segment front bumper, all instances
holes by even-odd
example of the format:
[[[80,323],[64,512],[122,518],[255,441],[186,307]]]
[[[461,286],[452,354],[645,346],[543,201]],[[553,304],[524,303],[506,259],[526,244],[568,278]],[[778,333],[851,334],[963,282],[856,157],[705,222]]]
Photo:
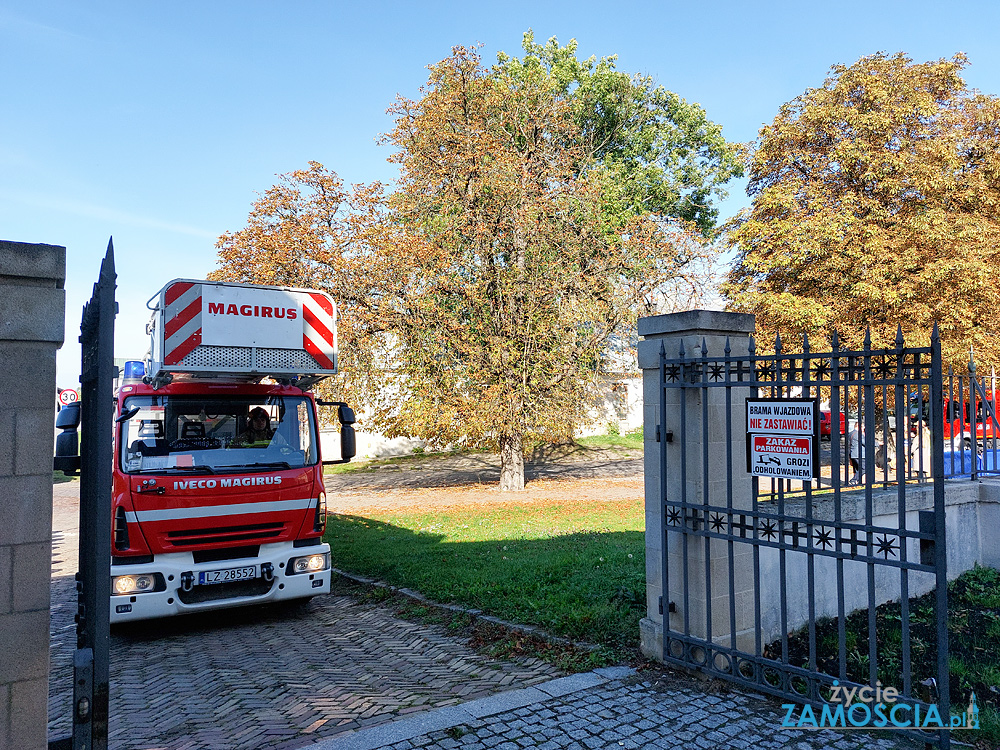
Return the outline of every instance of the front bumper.
[[[111,576],[161,575],[166,585],[166,590],[110,596],[110,623],[117,623],[302,598],[329,593],[331,584],[331,569],[297,574],[288,574],[289,561],[293,558],[331,552],[328,543],[306,547],[296,547],[290,542],[261,545],[258,556],[199,563],[195,563],[191,552],[161,554],[150,563],[112,566]],[[208,585],[195,585],[186,591],[181,583],[192,573],[194,581],[198,581],[200,572],[237,568],[256,565],[258,577],[247,581]],[[269,565],[273,575],[272,580],[266,581],[259,573]]]

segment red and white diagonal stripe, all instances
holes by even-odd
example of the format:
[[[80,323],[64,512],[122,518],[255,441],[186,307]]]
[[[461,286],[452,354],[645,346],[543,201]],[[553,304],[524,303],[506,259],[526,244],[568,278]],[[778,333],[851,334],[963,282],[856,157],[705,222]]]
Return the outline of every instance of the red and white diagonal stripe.
[[[177,282],[167,287],[164,293],[165,310],[163,315],[164,325],[164,351],[163,360],[166,365],[180,364],[188,354],[201,343],[202,331],[202,285],[189,282]]]
[[[319,293],[303,294],[303,347],[316,361],[323,370],[335,370],[334,360],[336,348],[335,333],[334,308],[329,296]]]

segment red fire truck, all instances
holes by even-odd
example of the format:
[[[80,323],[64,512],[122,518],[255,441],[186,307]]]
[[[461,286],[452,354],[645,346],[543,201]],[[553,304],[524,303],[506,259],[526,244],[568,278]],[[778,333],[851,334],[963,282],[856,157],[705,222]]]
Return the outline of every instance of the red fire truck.
[[[950,442],[954,450],[971,449],[974,441],[978,449],[982,450],[985,441],[991,441],[995,438],[1000,438],[1000,431],[996,430],[996,405],[1000,396],[1000,391],[988,390],[983,387],[973,393],[969,392],[968,380],[962,383],[961,392],[952,392],[952,398],[945,394],[943,405],[944,420],[942,433],[945,440]],[[910,398],[909,416],[913,422],[921,420],[930,423],[930,403],[926,394],[911,393]]]
[[[330,590],[330,546],[322,541],[327,516],[316,400],[309,388],[337,371],[336,308],[326,293],[309,290],[175,279],[151,299],[151,348],[144,363],[128,363],[117,394],[112,504],[111,623],[235,606],[307,598]],[[354,456],[353,412],[344,403],[318,403],[339,408],[341,456],[331,464]]]

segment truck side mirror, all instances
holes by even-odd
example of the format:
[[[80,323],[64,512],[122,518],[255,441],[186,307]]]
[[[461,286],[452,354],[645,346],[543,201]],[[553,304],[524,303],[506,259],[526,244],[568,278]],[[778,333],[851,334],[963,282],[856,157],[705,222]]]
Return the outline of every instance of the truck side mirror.
[[[323,461],[324,464],[348,463],[356,454],[356,436],[353,425],[356,421],[355,412],[345,402],[326,401],[317,399],[316,403],[320,406],[338,406],[338,420],[341,425],[340,436],[341,458],[337,460]]]
[[[126,411],[114,421],[117,425],[128,421],[137,414],[138,414],[141,409],[142,408],[137,406],[133,408]]]
[[[65,406],[58,412],[55,426],[63,431],[56,438],[53,468],[69,475],[75,474],[80,469],[79,440],[77,429],[81,420],[81,405],[78,401]]]
[[[356,437],[353,425],[356,422],[354,410],[345,404],[340,404],[338,408],[338,419],[341,424],[341,455],[343,461],[348,462],[356,455]]]
[[[347,424],[343,424],[340,431],[341,449],[341,454],[343,462],[349,462],[356,454],[356,436],[353,426]]]

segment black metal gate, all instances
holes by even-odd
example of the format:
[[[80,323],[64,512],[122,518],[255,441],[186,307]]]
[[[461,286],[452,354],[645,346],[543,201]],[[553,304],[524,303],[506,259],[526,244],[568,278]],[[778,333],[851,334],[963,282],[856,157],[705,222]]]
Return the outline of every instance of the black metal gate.
[[[818,721],[825,706],[832,720],[844,687],[898,690],[895,727],[916,715],[925,723],[933,704],[946,726],[950,715],[948,655],[943,426],[945,405],[940,344],[936,327],[929,347],[906,347],[900,332],[894,349],[872,350],[868,337],[862,350],[843,350],[834,335],[831,351],[811,353],[807,337],[786,354],[779,337],[772,353],[758,354],[751,338],[748,354],[734,355],[727,340],[724,351],[708,353],[703,339],[697,356],[660,349],[660,420],[666,438],[659,443],[662,499],[663,661],[704,672],[808,707]],[[819,443],[817,479],[749,477],[747,400],[761,397],[806,405],[813,400],[824,405]],[[948,748],[949,733],[930,720],[927,731],[901,730]],[[911,597],[923,594],[921,620],[911,613]],[[846,725],[863,724],[864,710],[855,710]]]
[[[80,444],[80,516],[77,631],[77,647],[74,653],[73,718],[73,736],[49,742],[50,750],[106,750],[108,745],[109,706],[110,582],[112,458],[114,387],[115,370],[113,354],[116,279],[113,245],[110,241],[92,297],[84,307],[81,326],[81,385],[82,433]]]

